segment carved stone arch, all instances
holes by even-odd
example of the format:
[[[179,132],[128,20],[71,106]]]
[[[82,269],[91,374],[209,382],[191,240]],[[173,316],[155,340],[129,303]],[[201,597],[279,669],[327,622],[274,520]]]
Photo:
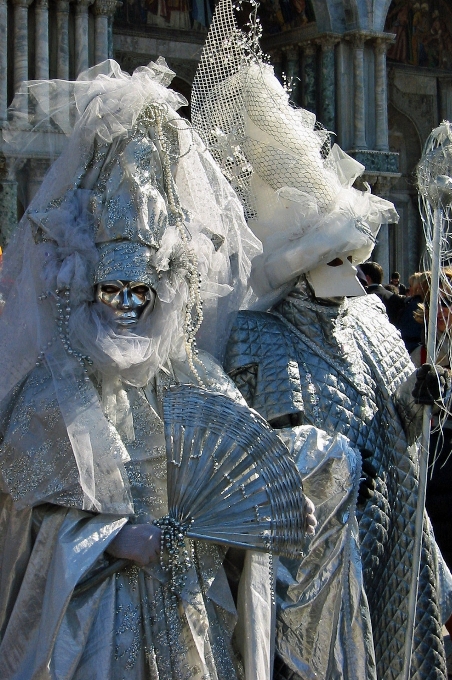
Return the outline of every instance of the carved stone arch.
[[[373,0],[373,24],[372,28],[378,32],[383,32],[384,30],[386,19],[389,9],[392,0]]]
[[[329,4],[331,17],[335,24],[330,30],[340,32],[352,30],[364,30],[368,31],[373,29],[375,24],[374,15],[380,1],[385,6],[389,4],[390,0],[343,0],[339,2],[336,0],[328,0],[325,4]]]
[[[415,271],[419,270],[421,256],[424,246],[423,233],[418,210],[415,171],[422,152],[422,135],[414,118],[407,112],[390,103],[388,109],[389,144],[390,150],[399,153],[399,168],[401,175],[392,188],[390,199],[394,202],[400,218],[399,224],[390,226],[388,231],[389,259],[390,269],[400,271],[404,281],[408,281],[408,277]]]
[[[402,174],[402,177],[413,173],[416,165],[421,156],[423,144],[421,134],[414,119],[409,113],[398,108],[392,101],[388,106],[388,121],[390,150],[399,153],[399,170]]]
[[[355,15],[354,26],[349,26],[349,28],[370,31],[372,27],[372,23],[371,19],[373,15],[372,4],[372,0],[344,0],[344,4],[349,5],[348,11],[351,16]]]
[[[319,33],[330,32],[341,33],[346,29],[344,9],[342,0],[311,0],[312,8],[314,12],[316,21],[317,29]]]
[[[389,94],[389,102],[402,114],[406,116],[408,120],[412,121],[421,140],[425,141],[433,128],[438,124],[438,116],[436,94],[436,82],[431,79],[415,76],[389,67],[388,72]]]
[[[320,32],[329,31],[340,33],[347,30],[374,30],[383,33],[385,21],[391,0],[312,0],[312,4],[316,17],[317,26]]]
[[[344,0],[344,10],[346,17],[348,30],[355,29],[370,31],[383,32],[386,18],[391,0]]]

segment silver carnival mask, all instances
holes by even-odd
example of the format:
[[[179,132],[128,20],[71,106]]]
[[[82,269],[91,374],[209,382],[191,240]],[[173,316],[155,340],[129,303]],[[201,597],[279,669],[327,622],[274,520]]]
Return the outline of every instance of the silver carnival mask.
[[[156,295],[155,291],[147,284],[140,281],[116,280],[108,280],[97,283],[96,288],[96,300],[108,306],[112,310],[114,320],[117,325],[126,328],[134,327],[145,316],[151,313],[154,307]]]

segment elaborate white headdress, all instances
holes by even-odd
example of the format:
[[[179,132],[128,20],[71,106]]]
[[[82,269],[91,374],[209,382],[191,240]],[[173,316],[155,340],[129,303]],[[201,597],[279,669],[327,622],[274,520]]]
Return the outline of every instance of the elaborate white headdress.
[[[106,488],[105,479],[120,478],[122,444],[115,441],[88,375],[94,368],[107,380],[119,378],[132,385],[145,385],[168,358],[187,358],[196,376],[194,340],[202,321],[200,346],[219,351],[226,338],[229,313],[238,308],[247,286],[251,258],[259,251],[258,243],[245,224],[241,204],[196,133],[175,110],[187,102],[167,87],[173,75],[162,60],[136,70],[130,77],[111,59],[80,75],[76,82],[51,81],[25,83],[13,104],[12,122],[6,136],[15,154],[22,153],[39,132],[53,125],[70,135],[65,149],[49,171],[21,221],[5,254],[0,284],[4,305],[0,320],[0,404],[43,357],[49,366],[78,466],[88,509],[118,508],[110,495],[117,482]],[[93,283],[111,277],[143,280],[154,288],[158,297],[153,313],[131,333],[121,335],[105,321],[93,301]],[[19,118],[27,98],[26,131]]]
[[[370,257],[381,222],[397,222],[397,214],[392,203],[352,188],[353,181],[363,172],[364,167],[346,154],[336,145],[330,150],[329,133],[317,126],[314,114],[291,106],[288,95],[273,73],[272,67],[265,62],[258,47],[259,30],[255,18],[251,17],[251,39],[238,29],[231,0],[219,0],[195,78],[192,94],[192,121],[242,200],[250,227],[263,243],[263,258],[255,260],[254,279],[257,294],[274,290],[302,273],[311,271],[341,255],[350,255],[356,264]]]

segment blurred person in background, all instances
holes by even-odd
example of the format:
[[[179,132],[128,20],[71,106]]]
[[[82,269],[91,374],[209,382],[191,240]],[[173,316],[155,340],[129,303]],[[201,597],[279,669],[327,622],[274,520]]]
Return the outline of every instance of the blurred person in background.
[[[410,276],[409,281],[408,295],[397,319],[395,325],[399,329],[407,350],[410,354],[418,347],[422,344],[424,336],[423,327],[415,318],[419,305],[423,304],[427,292],[429,287],[429,272],[415,272]]]
[[[383,269],[379,263],[370,261],[361,264],[360,267],[366,278],[367,284],[366,290],[367,294],[374,294],[379,297],[385,306],[387,314],[391,323],[395,324],[399,314],[403,307],[404,303],[404,298],[398,294],[386,289],[382,284],[383,278]]]
[[[399,272],[395,271],[391,273],[390,281],[389,284],[395,287],[400,295],[405,295],[407,294],[407,290],[406,286],[402,283],[400,281],[400,276]]]

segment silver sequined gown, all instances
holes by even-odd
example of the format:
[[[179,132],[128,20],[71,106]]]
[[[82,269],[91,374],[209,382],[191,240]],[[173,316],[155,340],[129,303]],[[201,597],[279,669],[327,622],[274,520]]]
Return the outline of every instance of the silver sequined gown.
[[[409,594],[417,487],[417,446],[409,442],[397,407],[396,390],[414,370],[397,331],[388,321],[382,306],[373,295],[344,301],[339,305],[317,303],[301,280],[293,291],[271,313],[241,312],[231,336],[225,365],[249,404],[280,429],[281,435],[292,442],[292,453],[298,461],[297,438],[301,429],[309,424],[332,436],[343,436],[349,444],[348,458],[365,448],[370,450],[378,475],[376,497],[358,512],[360,564],[353,563],[353,541],[347,544],[338,528],[354,522],[354,504],[344,505],[346,497],[356,499],[356,477],[345,474],[345,468],[332,474],[328,459],[313,448],[315,474],[307,477],[304,492],[316,502],[320,515],[326,502],[330,507],[301,564],[282,563],[278,578],[277,648],[287,667],[285,677],[388,680],[402,677],[406,620]],[[411,672],[411,678],[446,679],[446,672],[435,576],[438,567],[429,534],[425,531]],[[334,500],[342,473],[343,493]]]
[[[2,415],[1,428],[0,465],[3,477],[17,502],[32,497],[35,502],[17,511],[8,494],[0,493],[0,678],[9,680],[237,680],[245,677],[242,659],[232,638],[237,619],[237,612],[222,565],[225,549],[196,541],[193,567],[180,597],[175,600],[166,586],[167,578],[160,565],[143,569],[131,567],[98,583],[80,595],[72,595],[76,584],[106,567],[109,561],[104,551],[126,521],[128,517],[82,512],[78,476],[65,425],[56,400],[51,375],[42,363],[24,381]],[[149,522],[166,514],[167,508],[165,441],[161,416],[161,381],[142,389],[125,387],[133,419],[135,440],[125,441],[130,460],[125,464],[134,504],[133,522]],[[256,584],[268,582],[268,565],[262,557],[256,557],[257,562],[246,567]],[[212,389],[234,396],[234,389],[219,372],[210,379]],[[268,668],[258,667],[246,675],[251,680],[269,678],[269,664]],[[244,604],[244,612],[250,613],[249,602]],[[249,640],[245,625],[243,636]]]

